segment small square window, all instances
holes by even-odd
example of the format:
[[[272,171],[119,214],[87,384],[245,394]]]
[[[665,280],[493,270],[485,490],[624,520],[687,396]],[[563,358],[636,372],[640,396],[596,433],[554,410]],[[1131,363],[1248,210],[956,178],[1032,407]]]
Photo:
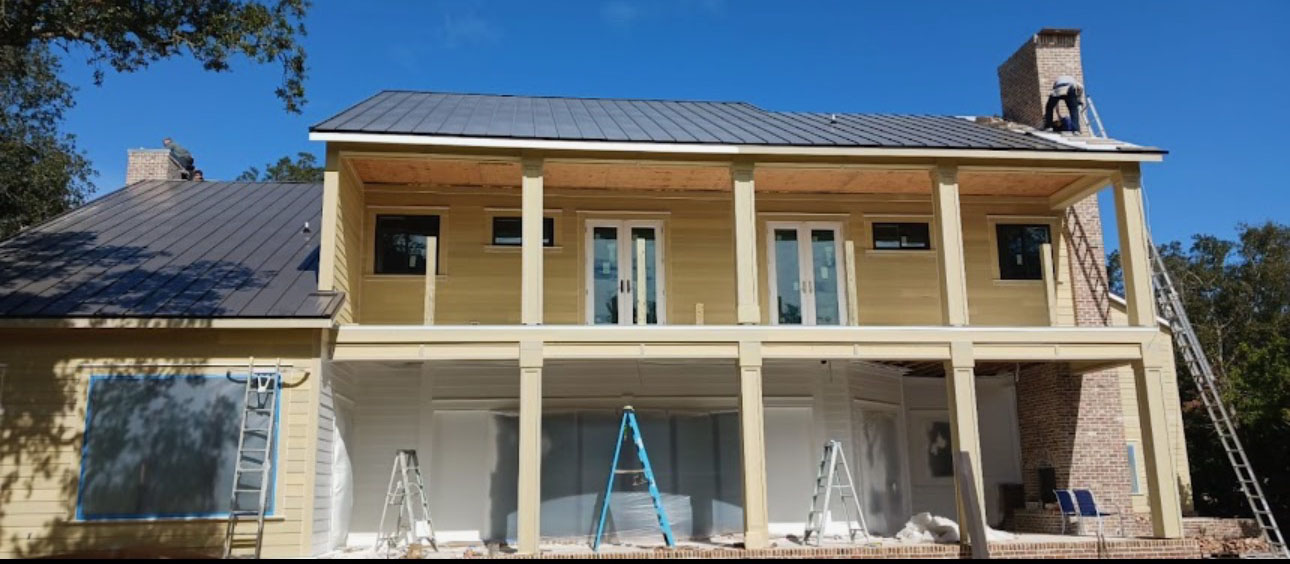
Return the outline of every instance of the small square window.
[[[375,236],[375,256],[374,273],[379,274],[426,274],[426,237],[438,237],[440,229],[440,217],[436,215],[378,215],[376,219]],[[441,242],[436,249],[436,259],[440,255],[437,250],[443,246]],[[440,273],[441,269],[437,267],[436,274]],[[442,264],[437,260],[436,265]]]
[[[1041,245],[1051,242],[1049,225],[1041,224],[997,224],[996,233],[1000,275],[1002,280],[1042,280],[1043,276],[1040,257]]]
[[[492,244],[498,246],[522,246],[522,217],[494,217],[492,221]],[[554,247],[554,218],[543,217],[543,247]]]
[[[913,250],[930,250],[930,242],[929,227],[927,223],[915,222],[907,223],[873,223],[873,230],[874,250],[896,250],[900,249]]]

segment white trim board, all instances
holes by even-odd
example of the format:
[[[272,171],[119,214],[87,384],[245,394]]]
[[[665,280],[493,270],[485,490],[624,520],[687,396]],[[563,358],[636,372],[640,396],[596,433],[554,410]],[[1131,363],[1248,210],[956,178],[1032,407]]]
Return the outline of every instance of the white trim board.
[[[850,147],[807,147],[772,145],[749,145],[593,141],[574,141],[397,134],[347,133],[341,132],[310,132],[309,139],[313,141],[359,143],[511,149],[655,153],[678,154],[795,156],[963,158],[1133,162],[1161,162],[1164,156],[1159,153],[1144,153],[1076,151],[950,149]]]

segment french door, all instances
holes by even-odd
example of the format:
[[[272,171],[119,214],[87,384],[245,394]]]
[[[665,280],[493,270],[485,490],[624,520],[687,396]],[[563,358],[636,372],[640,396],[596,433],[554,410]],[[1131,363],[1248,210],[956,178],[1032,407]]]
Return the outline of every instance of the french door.
[[[646,324],[660,324],[665,322],[665,303],[663,269],[662,222],[653,220],[587,220],[586,225],[586,279],[585,284],[587,324],[635,324],[639,295],[644,298]],[[637,240],[644,242],[645,257],[642,265],[637,263]],[[637,282],[637,269],[644,267],[645,287],[639,288]]]
[[[840,281],[842,249],[841,224],[826,222],[769,222],[767,228],[770,310],[772,324],[837,325],[845,324],[846,298]]]

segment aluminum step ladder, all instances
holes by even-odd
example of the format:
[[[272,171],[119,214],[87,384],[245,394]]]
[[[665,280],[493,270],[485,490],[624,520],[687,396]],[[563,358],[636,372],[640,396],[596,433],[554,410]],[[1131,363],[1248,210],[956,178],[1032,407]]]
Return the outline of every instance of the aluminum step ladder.
[[[244,395],[244,405],[240,424],[224,550],[224,558],[260,558],[263,544],[264,526],[272,488],[274,452],[281,381],[280,363],[273,369],[256,368],[253,358],[249,363]],[[239,531],[239,524],[249,524],[253,519],[255,528],[252,539],[246,539],[247,534]]]
[[[393,550],[421,542],[429,544],[434,551],[438,551],[434,527],[429,506],[427,489],[420,468],[416,450],[406,449],[396,452],[378,531],[378,537],[375,548],[378,552],[382,551],[387,555]],[[387,531],[386,526],[392,509],[394,513],[392,521],[393,528]]]
[[[870,540],[859,497],[855,490],[851,472],[840,442],[836,440],[828,440],[824,445],[802,542],[808,545],[813,535],[815,539],[815,545],[819,546],[829,520],[830,507],[834,490],[838,491],[851,542],[855,542],[857,534],[862,535],[866,541]],[[852,520],[853,510],[857,521]]]
[[[615,446],[614,454],[601,511],[593,542],[593,552],[598,552],[607,519],[612,494],[616,478],[621,475],[633,475],[643,479],[647,483],[649,492],[666,544],[669,548],[675,548],[675,542],[669,519],[663,506],[661,497],[634,410],[631,406],[625,406]],[[642,468],[620,470],[618,466],[623,443],[629,440],[635,445]]]
[[[1199,392],[1201,398],[1258,524],[1271,549],[1282,558],[1290,558],[1290,553],[1259,481],[1251,465],[1220,393],[1214,373],[1183,307],[1182,301],[1153,242],[1149,242],[1153,271],[1153,289],[1159,312],[1169,323],[1176,349]]]

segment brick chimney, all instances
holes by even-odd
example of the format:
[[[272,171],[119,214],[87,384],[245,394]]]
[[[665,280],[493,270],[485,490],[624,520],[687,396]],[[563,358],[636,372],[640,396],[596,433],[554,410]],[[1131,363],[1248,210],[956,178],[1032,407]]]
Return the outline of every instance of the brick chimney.
[[[171,157],[168,149],[152,149],[141,148],[128,150],[128,161],[126,175],[126,184],[128,185],[145,180],[179,180],[183,178],[184,169]]]
[[[1084,85],[1080,46],[1080,29],[1044,28],[1032,36],[1007,60],[998,69],[1003,119],[1037,128],[1043,127],[1045,104],[1056,78],[1068,74]],[[1081,131],[1088,132],[1088,124],[1085,119],[1081,124]],[[1063,104],[1059,109],[1063,116],[1066,110]]]

